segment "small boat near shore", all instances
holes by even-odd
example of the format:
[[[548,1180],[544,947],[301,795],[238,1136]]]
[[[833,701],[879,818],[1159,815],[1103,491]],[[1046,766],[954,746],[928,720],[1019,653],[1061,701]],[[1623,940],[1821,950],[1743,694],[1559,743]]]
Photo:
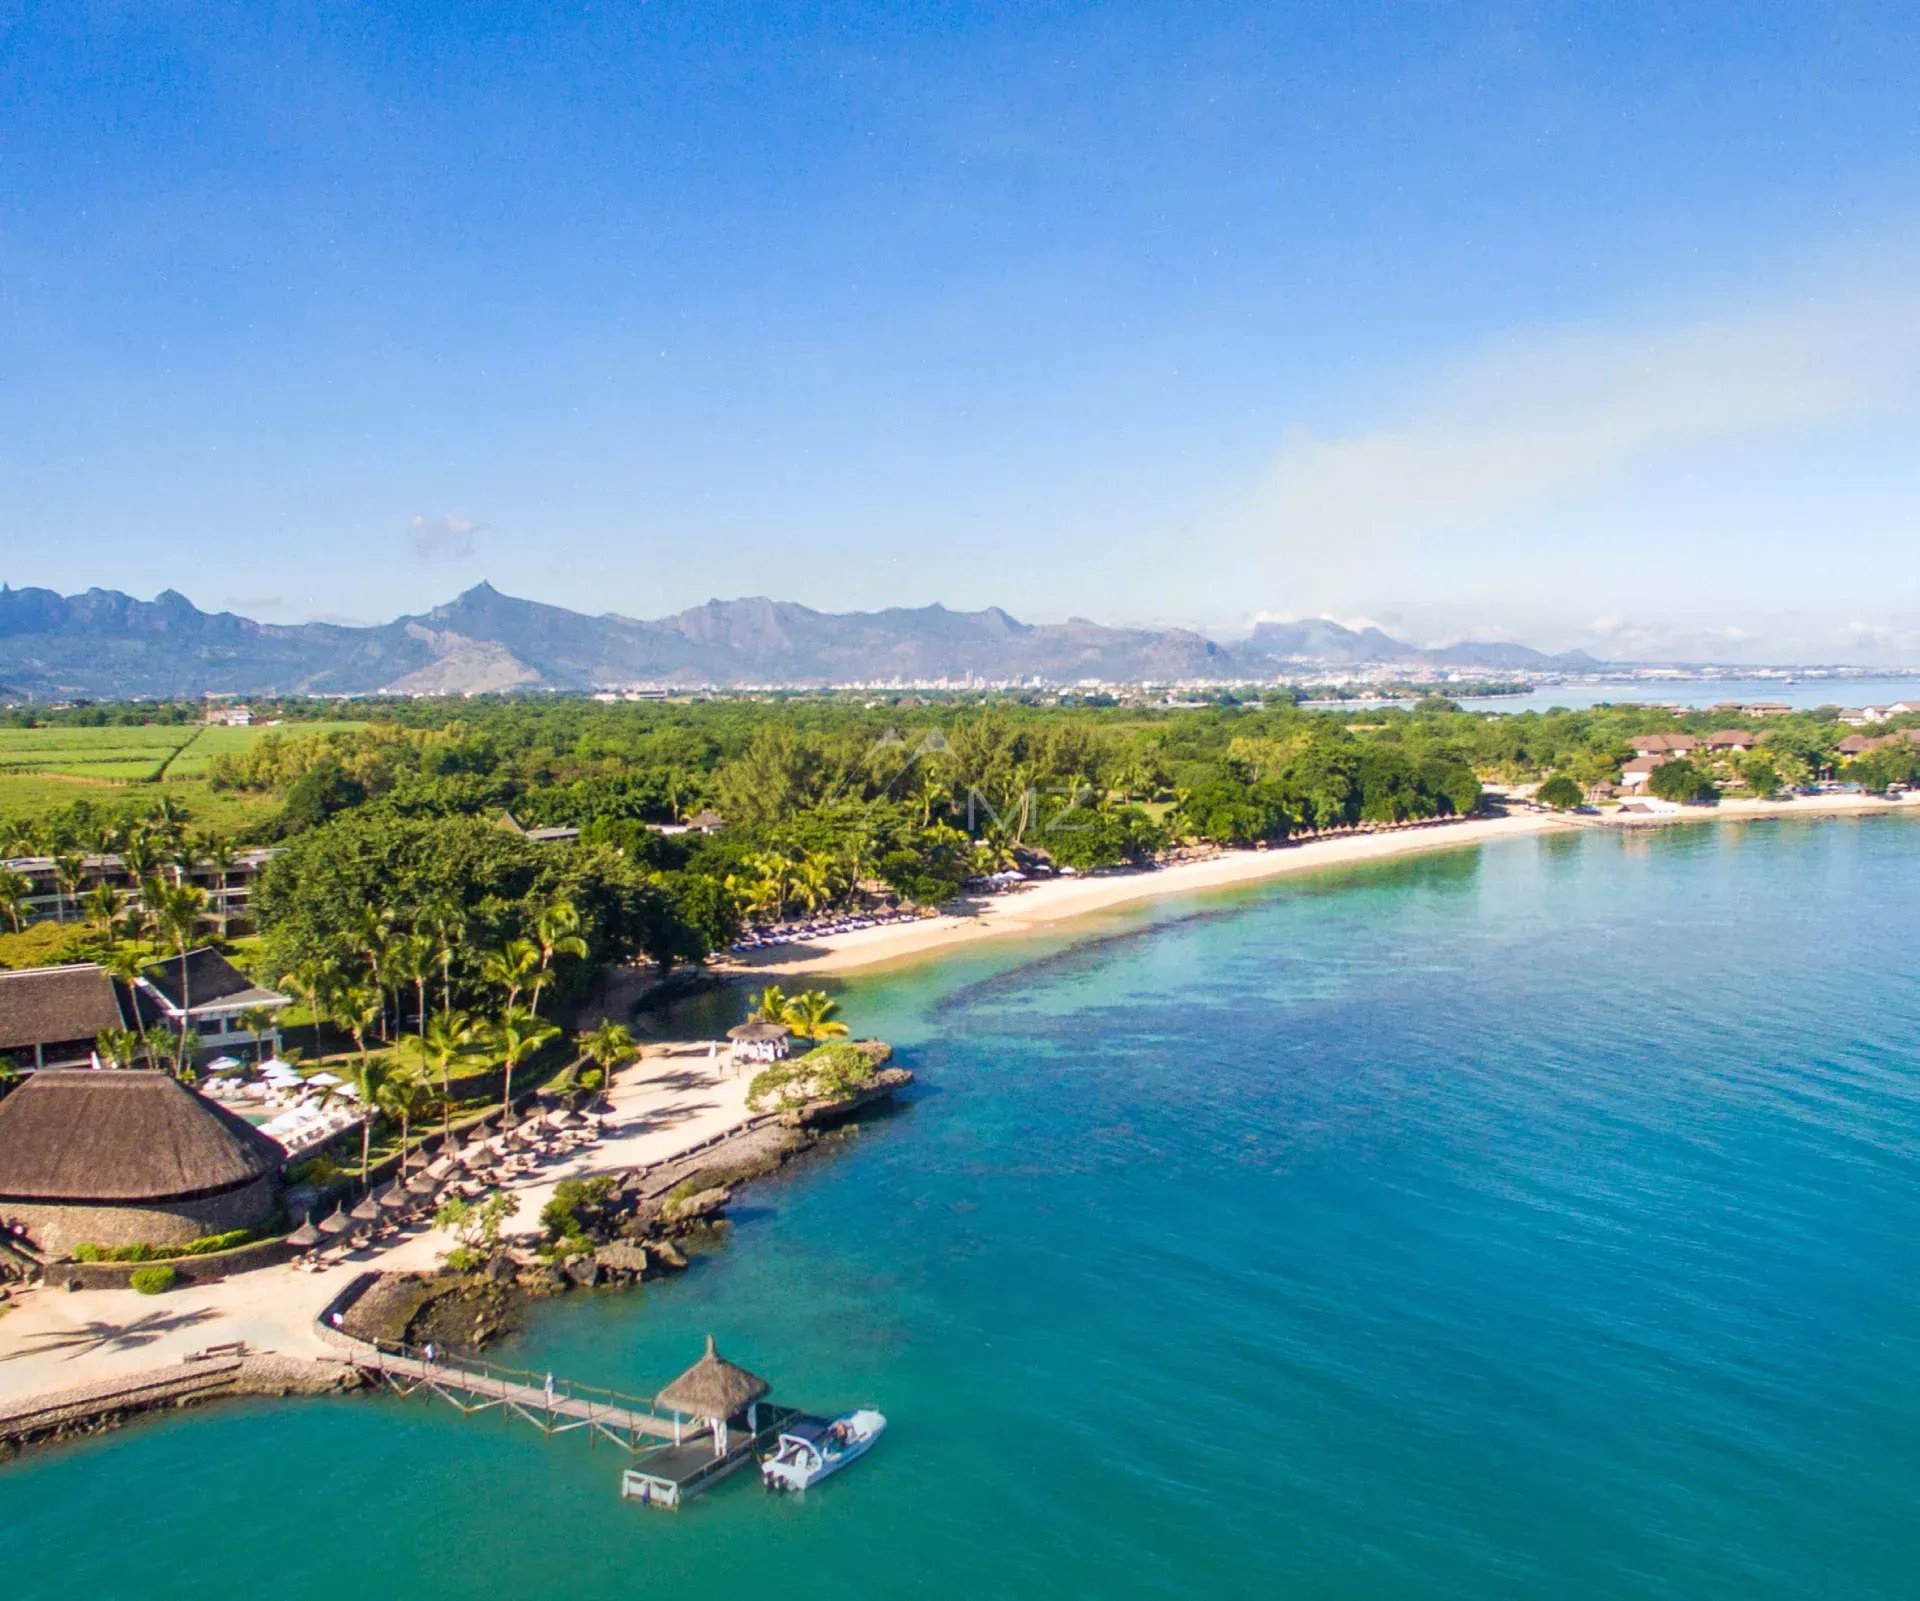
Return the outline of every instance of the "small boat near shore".
[[[775,1451],[762,1460],[762,1478],[768,1489],[779,1491],[802,1491],[867,1453],[887,1426],[885,1417],[874,1409],[859,1409],[831,1420],[816,1418],[795,1419],[779,1435]]]

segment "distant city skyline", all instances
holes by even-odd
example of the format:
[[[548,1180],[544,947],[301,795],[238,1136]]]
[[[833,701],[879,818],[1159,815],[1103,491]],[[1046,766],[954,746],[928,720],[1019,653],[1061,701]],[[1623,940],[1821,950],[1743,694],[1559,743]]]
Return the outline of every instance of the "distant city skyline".
[[[1368,622],[1421,645],[1478,637],[1633,660],[1920,662],[1920,167],[1909,81],[1920,17],[1903,5],[1632,8],[1327,5],[988,11],[667,3],[578,15],[411,9],[404,15],[69,7],[0,20],[13,90],[0,110],[0,576],[15,585],[182,593],[265,621],[380,620],[427,609],[477,582],[580,611],[646,617],[756,593],[836,611],[928,604],[1242,635],[1261,616]]]

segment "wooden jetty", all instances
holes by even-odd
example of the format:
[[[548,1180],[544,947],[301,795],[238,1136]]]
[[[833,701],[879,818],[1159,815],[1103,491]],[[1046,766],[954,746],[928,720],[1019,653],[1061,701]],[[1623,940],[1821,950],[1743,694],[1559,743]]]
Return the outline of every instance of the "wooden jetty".
[[[525,1421],[551,1436],[580,1430],[633,1452],[657,1448],[685,1438],[685,1427],[656,1413],[653,1400],[528,1371],[437,1356],[430,1360],[422,1349],[356,1340],[355,1365],[403,1396],[424,1391],[447,1402],[467,1416],[496,1409]]]
[[[654,1397],[630,1395],[562,1378],[384,1340],[370,1340],[347,1333],[336,1319],[375,1278],[370,1273],[348,1288],[318,1319],[318,1331],[359,1369],[399,1395],[426,1394],[441,1399],[468,1416],[491,1411],[527,1422],[548,1436],[584,1432],[589,1442],[606,1441],[637,1458],[621,1477],[620,1495],[652,1505],[674,1508],[752,1462],[801,1412],[765,1402],[767,1382],[720,1358],[710,1335],[702,1358]]]
[[[620,1497],[672,1509],[757,1460],[760,1453],[773,1445],[780,1433],[805,1415],[795,1409],[766,1404],[759,1406],[755,1428],[729,1430],[724,1448],[716,1455],[714,1437],[703,1428],[698,1436],[649,1452],[621,1474]]]

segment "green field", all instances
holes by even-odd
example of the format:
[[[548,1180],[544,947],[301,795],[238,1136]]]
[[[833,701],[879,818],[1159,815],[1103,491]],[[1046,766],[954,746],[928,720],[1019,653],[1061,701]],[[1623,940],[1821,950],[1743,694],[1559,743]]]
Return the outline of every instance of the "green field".
[[[217,758],[242,752],[271,732],[288,738],[355,729],[359,723],[333,721],[247,727],[161,725],[136,727],[0,729],[0,821],[23,821],[83,798],[104,812],[143,810],[163,795],[186,810],[195,826],[231,835],[273,815],[278,803],[273,797],[215,792],[206,780]]]
[[[240,754],[266,735],[276,734],[289,740],[330,733],[352,731],[365,725],[351,721],[314,721],[282,724],[276,727],[256,726],[242,728],[221,726],[209,727],[183,749],[167,769],[167,780],[205,777],[219,757]]]
[[[190,726],[0,729],[0,775],[46,774],[114,781],[141,781],[149,778],[200,730]]]

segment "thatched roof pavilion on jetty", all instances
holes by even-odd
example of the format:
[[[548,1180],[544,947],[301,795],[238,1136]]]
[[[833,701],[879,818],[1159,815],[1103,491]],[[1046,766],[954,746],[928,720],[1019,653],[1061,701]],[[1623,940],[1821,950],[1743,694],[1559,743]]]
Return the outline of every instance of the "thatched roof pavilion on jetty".
[[[283,1149],[241,1118],[161,1072],[49,1068],[33,1074],[0,1104],[0,1221],[22,1225],[44,1253],[67,1256],[79,1244],[168,1246],[268,1221],[276,1210]]]
[[[711,1333],[703,1357],[658,1393],[655,1404],[675,1413],[675,1443],[680,1443],[680,1418],[685,1415],[708,1423],[712,1427],[715,1457],[725,1456],[728,1446],[728,1423],[746,1411],[749,1432],[757,1431],[757,1402],[769,1393],[769,1383],[719,1356]]]

